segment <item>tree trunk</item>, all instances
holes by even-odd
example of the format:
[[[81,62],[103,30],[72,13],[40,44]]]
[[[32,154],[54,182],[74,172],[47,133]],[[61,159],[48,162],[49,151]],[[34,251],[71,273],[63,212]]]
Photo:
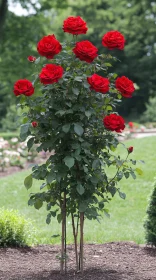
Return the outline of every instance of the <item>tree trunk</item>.
[[[80,214],[80,247],[79,262],[79,269],[81,272],[82,274],[83,272],[83,266],[84,268],[83,261],[84,258],[83,253],[83,244],[84,246],[83,242],[84,243],[83,239],[83,235],[84,221],[84,214],[82,211]]]
[[[78,254],[77,242],[78,228],[78,220],[77,223],[77,228],[75,228],[75,225],[74,216],[75,215],[71,214],[72,218],[72,224],[73,232],[74,240],[75,252],[76,266],[76,271],[80,270],[79,269],[78,256]]]
[[[67,269],[66,262],[66,194],[64,191],[64,196],[63,201],[61,206],[62,222],[62,229],[61,246],[61,255],[60,266],[60,270],[61,274],[64,274],[64,267],[65,269],[65,274]]]

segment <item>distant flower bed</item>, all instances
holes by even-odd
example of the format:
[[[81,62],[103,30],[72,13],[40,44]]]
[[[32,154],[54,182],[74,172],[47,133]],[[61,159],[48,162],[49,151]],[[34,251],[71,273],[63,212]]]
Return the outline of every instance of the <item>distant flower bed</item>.
[[[6,170],[4,169],[10,166],[18,166],[22,168],[23,168],[26,161],[33,162],[37,155],[37,153],[35,147],[33,148],[28,152],[27,147],[27,141],[20,143],[22,142],[19,142],[18,138],[14,137],[9,140],[6,140],[2,137],[0,137],[0,165],[1,171],[2,171]]]

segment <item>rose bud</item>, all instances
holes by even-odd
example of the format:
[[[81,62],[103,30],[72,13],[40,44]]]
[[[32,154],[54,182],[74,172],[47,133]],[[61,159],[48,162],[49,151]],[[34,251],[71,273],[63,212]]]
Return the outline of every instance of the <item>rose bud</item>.
[[[32,56],[28,56],[27,59],[29,62],[35,62],[36,58],[37,57]]]
[[[127,149],[129,154],[133,152],[133,147],[131,146]]]
[[[133,122],[129,122],[128,124],[130,128],[133,128],[134,127],[134,123]]]
[[[34,121],[30,124],[32,124],[32,128],[33,126],[34,128],[38,126],[38,123],[35,121]]]

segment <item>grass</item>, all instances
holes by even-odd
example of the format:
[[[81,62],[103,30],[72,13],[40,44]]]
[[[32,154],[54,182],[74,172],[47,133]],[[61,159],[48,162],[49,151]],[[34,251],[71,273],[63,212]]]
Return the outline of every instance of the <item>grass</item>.
[[[122,200],[117,194],[112,200],[107,207],[109,209],[111,217],[110,219],[105,216],[101,218],[101,223],[86,220],[84,232],[86,242],[97,243],[103,243],[113,241],[121,241],[125,240],[134,241],[139,244],[145,244],[143,223],[145,218],[148,200],[147,200],[151,192],[152,188],[153,179],[156,174],[155,162],[156,138],[154,137],[147,137],[149,138],[135,139],[126,141],[125,143],[127,147],[134,146],[134,151],[130,156],[130,158],[137,159],[141,159],[145,161],[144,165],[138,163],[137,167],[141,168],[144,172],[142,176],[138,175],[136,180],[131,179],[124,179],[121,181],[119,186],[121,190],[126,193],[126,199]],[[31,219],[38,230],[38,234],[37,239],[39,244],[52,243],[59,243],[61,238],[51,238],[52,235],[60,234],[61,227],[54,218],[50,225],[46,225],[45,220],[47,212],[45,208],[37,210],[30,206],[28,208],[27,204],[29,193],[23,186],[23,180],[31,171],[27,170],[0,179],[1,192],[0,201],[0,207],[4,206],[5,208],[12,209],[18,209],[26,217]],[[67,224],[68,238],[67,243],[73,243],[71,224],[71,221],[68,219]],[[36,181],[31,190],[31,192],[38,191],[41,184]],[[124,149],[120,149],[121,153],[124,154]]]

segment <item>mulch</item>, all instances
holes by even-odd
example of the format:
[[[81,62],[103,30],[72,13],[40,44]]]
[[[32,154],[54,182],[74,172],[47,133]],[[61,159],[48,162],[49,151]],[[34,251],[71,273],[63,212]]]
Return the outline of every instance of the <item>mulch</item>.
[[[30,248],[0,248],[0,280],[61,280],[65,279],[74,280],[148,280],[156,280],[156,248],[136,245],[134,242],[111,242],[104,244],[85,244],[84,249],[85,253],[84,258],[84,271],[83,275],[75,272],[74,253],[74,249],[73,245],[68,245],[67,248],[68,259],[67,266],[68,266],[67,275],[60,275],[59,270],[60,269],[58,257],[60,253],[60,245],[42,245]]]

